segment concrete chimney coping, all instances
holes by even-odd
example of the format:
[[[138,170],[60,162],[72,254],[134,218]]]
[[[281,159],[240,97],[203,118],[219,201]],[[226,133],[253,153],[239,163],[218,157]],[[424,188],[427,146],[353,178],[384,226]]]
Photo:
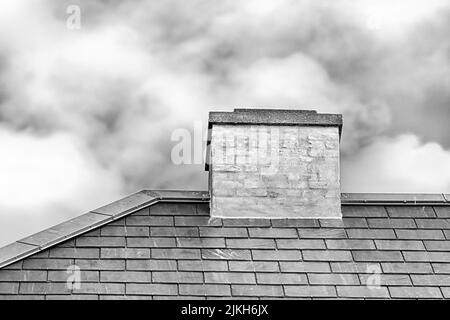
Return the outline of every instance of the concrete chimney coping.
[[[335,126],[339,127],[339,132],[341,133],[343,121],[341,114],[322,114],[312,110],[299,110],[277,109],[255,109],[237,108],[232,112],[209,112],[209,128],[214,124],[241,124],[284,125],[326,126]]]

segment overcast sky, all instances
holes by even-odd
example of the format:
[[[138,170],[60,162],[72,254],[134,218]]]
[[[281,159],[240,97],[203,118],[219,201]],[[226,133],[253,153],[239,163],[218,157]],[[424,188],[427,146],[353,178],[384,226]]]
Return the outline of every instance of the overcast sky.
[[[249,1],[156,1],[37,1],[15,0],[0,3],[0,246],[144,188],[207,189],[203,165],[173,165],[169,155],[175,143],[170,140],[171,133],[178,128],[192,130],[195,121],[206,121],[210,110],[230,111],[235,107],[304,108],[344,114],[344,129],[342,140],[342,192],[450,192],[450,6],[447,0],[411,0]],[[67,7],[72,4],[80,5],[81,13],[81,29],[67,29]]]

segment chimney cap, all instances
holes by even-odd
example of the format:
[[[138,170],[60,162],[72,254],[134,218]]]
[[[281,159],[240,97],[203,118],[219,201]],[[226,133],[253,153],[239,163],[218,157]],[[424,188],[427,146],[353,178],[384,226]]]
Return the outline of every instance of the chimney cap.
[[[209,112],[208,129],[211,129],[213,124],[224,124],[265,125],[287,125],[318,126],[331,126],[338,127],[339,133],[339,137],[341,136],[343,121],[341,114],[326,114],[318,113],[314,110],[286,109],[268,109],[246,108],[236,108],[231,112],[217,111],[213,112]],[[209,172],[209,166],[210,156],[208,152],[206,155],[205,170]],[[211,141],[211,130],[208,130],[207,145],[210,145]]]
[[[318,113],[314,110],[275,109],[259,109],[237,108],[232,112],[210,112],[208,125],[210,129],[213,124],[243,124],[266,125],[293,125],[316,126],[335,126],[339,127],[339,132],[341,133],[343,123],[341,114],[326,114]]]

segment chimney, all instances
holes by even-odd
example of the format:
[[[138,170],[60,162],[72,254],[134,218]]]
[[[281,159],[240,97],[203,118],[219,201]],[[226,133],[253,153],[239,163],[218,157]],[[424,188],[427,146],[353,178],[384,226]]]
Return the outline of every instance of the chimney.
[[[211,200],[211,217],[226,218],[341,218],[339,151],[339,144],[342,127],[342,114],[320,114],[315,111],[304,110],[250,109],[234,109],[234,112],[209,112],[208,141],[206,168],[209,172],[209,189]]]

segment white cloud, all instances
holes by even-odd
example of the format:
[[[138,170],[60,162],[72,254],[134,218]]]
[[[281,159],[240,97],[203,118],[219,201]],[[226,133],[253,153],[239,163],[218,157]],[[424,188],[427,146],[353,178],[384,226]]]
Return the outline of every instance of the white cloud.
[[[344,186],[356,191],[446,191],[449,176],[443,174],[435,178],[437,163],[448,163],[447,151],[428,144],[423,145],[405,138],[379,138],[389,127],[394,112],[401,109],[402,119],[413,116],[426,100],[426,90],[448,74],[447,47],[439,32],[427,32],[425,48],[421,47],[423,37],[415,38],[409,33],[426,20],[446,35],[445,16],[433,19],[442,1],[428,1],[417,6],[399,0],[395,10],[377,1],[284,1],[215,2],[211,1],[123,1],[119,2],[81,1],[81,31],[71,31],[66,28],[66,1],[0,1],[0,145],[5,156],[0,161],[2,180],[0,184],[0,225],[9,225],[7,239],[13,239],[37,226],[41,228],[60,221],[62,217],[79,214],[96,206],[145,187],[190,188],[207,188],[202,166],[175,166],[170,163],[170,132],[182,126],[191,126],[194,120],[206,120],[208,110],[238,107],[304,107],[326,112],[344,112],[343,147]],[[374,32],[367,25],[367,16],[386,17],[385,24]],[[414,180],[404,170],[404,152],[412,156],[407,168],[415,173]],[[389,153],[395,170],[380,155],[380,150]],[[441,155],[429,159],[417,151],[425,150]],[[387,41],[393,34],[404,37],[398,42]],[[371,165],[378,174],[366,174]],[[425,159],[431,163],[433,170],[424,165]],[[23,192],[23,188],[33,189],[33,193]]]
[[[53,205],[72,207],[76,210],[84,210],[84,202],[101,204],[110,201],[120,194],[119,183],[117,173],[101,167],[88,155],[83,144],[67,134],[57,134],[45,137],[33,136],[24,132],[20,133],[11,132],[3,129],[0,133],[0,149],[2,153],[0,160],[0,193],[2,197],[1,206],[9,208],[13,213],[17,213],[33,215],[37,211],[41,212],[45,209],[49,209]],[[11,214],[2,210],[1,214]]]
[[[397,0],[393,1],[387,0],[359,0],[351,2],[350,6],[360,14],[359,17],[362,23],[367,25],[370,29],[378,34],[382,37],[397,36],[402,34],[409,29],[425,18],[434,14],[440,9],[444,8],[448,4],[446,0],[431,0],[427,1],[417,0]],[[338,4],[342,6],[342,1]]]
[[[0,148],[1,152],[0,165],[0,226],[10,226],[1,232],[0,243],[11,240],[12,235],[16,236],[39,231],[39,227],[48,227],[58,222],[81,214],[89,209],[94,209],[85,206],[100,206],[117,199],[122,195],[121,182],[117,173],[107,168],[101,167],[88,155],[82,142],[66,134],[57,134],[45,137],[34,136],[24,132],[18,133],[0,129]],[[7,221],[16,221],[15,227],[10,225]]]
[[[436,143],[423,143],[413,134],[399,136],[394,138],[382,137],[377,138],[373,143],[363,148],[355,155],[344,159],[342,166],[342,188],[344,192],[375,192],[388,193],[392,192],[421,193],[450,193],[450,150],[446,150]]]

